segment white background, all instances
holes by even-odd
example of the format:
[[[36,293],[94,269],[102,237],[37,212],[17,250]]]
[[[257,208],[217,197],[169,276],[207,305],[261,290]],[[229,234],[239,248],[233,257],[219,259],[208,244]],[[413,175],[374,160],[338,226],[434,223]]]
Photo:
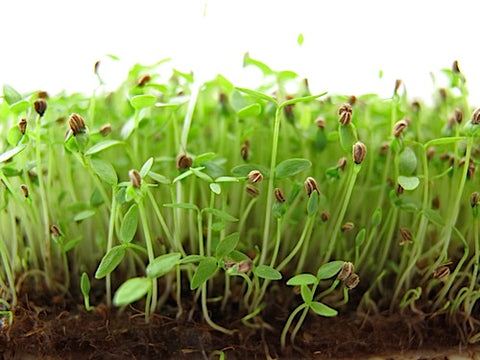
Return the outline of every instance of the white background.
[[[230,0],[112,1],[108,0],[58,1],[26,1],[0,0],[0,84],[8,83],[22,92],[42,89],[54,94],[62,90],[90,92],[97,83],[92,71],[94,62],[101,59],[102,73],[112,88],[125,78],[129,67],[136,62],[150,64],[167,57],[172,57],[174,66],[183,71],[193,70],[198,78],[211,78],[217,73],[221,73],[238,85],[243,85],[242,59],[245,52],[278,70],[292,70],[309,79],[312,91],[351,94],[375,92],[387,97],[391,95],[395,78],[403,79],[410,97],[431,98],[432,84],[431,71],[441,80],[440,69],[449,68],[456,58],[459,62],[461,71],[466,75],[473,105],[480,104],[480,80],[478,7],[474,1],[382,1],[378,0],[362,1],[250,0],[234,1]],[[296,43],[299,32],[306,38],[302,47]],[[122,61],[115,62],[104,56],[110,53],[118,56]],[[381,69],[385,75],[382,80],[378,76]]]

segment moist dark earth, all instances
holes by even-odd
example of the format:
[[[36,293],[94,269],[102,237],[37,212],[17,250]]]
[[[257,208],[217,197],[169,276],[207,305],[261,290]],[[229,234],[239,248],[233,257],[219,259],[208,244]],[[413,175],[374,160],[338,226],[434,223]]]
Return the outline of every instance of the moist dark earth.
[[[293,346],[289,345],[284,352],[280,351],[280,332],[297,299],[293,298],[286,302],[272,301],[262,315],[268,326],[262,329],[249,328],[242,324],[234,303],[222,314],[213,303],[209,307],[213,320],[226,327],[239,330],[231,337],[213,330],[202,321],[201,311],[195,307],[191,320],[186,319],[193,303],[186,304],[184,315],[176,319],[176,308],[174,303],[167,303],[159,313],[153,315],[150,323],[146,325],[140,302],[121,311],[117,309],[109,310],[101,304],[93,312],[86,312],[78,299],[67,296],[35,296],[23,294],[15,312],[14,321],[11,327],[4,320],[0,338],[0,359],[184,359],[219,359],[221,350],[227,359],[359,359],[375,355],[387,359],[398,359],[394,354],[405,354],[410,349],[417,353],[434,352],[435,356],[418,356],[417,359],[448,359],[447,353],[473,353],[476,349],[463,346],[455,324],[448,324],[442,316],[431,317],[407,315],[385,315],[380,313],[361,315],[346,307],[337,318],[323,318],[310,314],[298,335]]]

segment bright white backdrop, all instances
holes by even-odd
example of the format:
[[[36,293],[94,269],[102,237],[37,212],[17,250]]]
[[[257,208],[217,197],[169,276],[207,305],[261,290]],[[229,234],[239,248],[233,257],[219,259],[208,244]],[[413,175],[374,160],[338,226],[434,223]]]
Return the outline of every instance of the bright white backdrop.
[[[98,0],[68,1],[63,0],[25,1],[1,0],[0,5],[0,83],[7,83],[24,92],[42,88],[54,94],[62,90],[89,92],[96,85],[92,69],[96,60],[102,60],[102,73],[112,88],[124,78],[129,67],[136,62],[149,64],[170,56],[175,66],[184,71],[194,70],[198,77],[211,77],[220,72],[241,86],[245,80],[242,65],[243,54],[248,51],[252,57],[263,61],[278,70],[293,70],[309,79],[313,91],[353,94],[373,92],[386,96],[391,94],[395,79],[402,78],[410,95],[429,99],[432,88],[430,72],[438,74],[441,68],[449,67],[456,58],[469,84],[473,104],[480,105],[480,85],[478,7],[474,1],[393,1],[369,0],[362,1],[252,0],[185,0],[159,1],[147,0],[125,1]],[[108,53],[117,55],[122,61],[116,63],[104,57]],[[303,33],[305,40],[303,46],[297,45],[297,35]],[[380,69],[385,74],[381,80],[378,76]]]

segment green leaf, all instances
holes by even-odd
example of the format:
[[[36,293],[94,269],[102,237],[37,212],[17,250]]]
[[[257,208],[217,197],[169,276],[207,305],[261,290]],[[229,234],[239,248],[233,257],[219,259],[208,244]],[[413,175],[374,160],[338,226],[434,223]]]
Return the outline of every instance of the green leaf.
[[[20,93],[19,93],[12,87],[10,85],[4,84],[3,87],[3,96],[6,102],[10,105],[11,105],[23,99],[22,98],[22,97]]]
[[[195,176],[207,182],[213,182],[213,179],[208,175],[201,171],[200,169],[204,169],[203,167],[201,168],[190,168],[190,169]]]
[[[217,183],[222,183],[235,182],[239,182],[239,179],[235,177],[226,176],[222,176],[215,179],[216,184]]]
[[[220,219],[230,222],[236,222],[239,220],[226,212],[222,210],[211,208],[205,208],[201,211],[205,211],[205,212],[213,215]]]
[[[399,159],[399,168],[400,174],[409,176],[413,174],[417,166],[417,159],[415,153],[410,147],[406,147],[400,154]]]
[[[254,117],[258,116],[261,112],[261,106],[257,103],[246,106],[237,112],[238,118],[243,119],[250,117]]]
[[[95,187],[90,196],[89,203],[90,201],[90,206],[95,208],[100,206],[101,205],[105,202],[100,191],[97,187]]]
[[[133,132],[135,128],[135,120],[133,117],[126,122],[124,124],[121,129],[121,130],[120,134],[123,139],[126,139],[130,137],[130,136]]]
[[[319,195],[317,191],[313,191],[310,196],[308,200],[307,207],[307,213],[309,217],[313,216],[316,214],[318,207],[319,199]]]
[[[357,233],[355,240],[355,245],[356,247],[360,247],[363,243],[365,239],[366,234],[366,230],[367,229],[363,228]]]
[[[88,274],[85,272],[83,272],[81,277],[81,281],[80,286],[83,296],[88,297],[90,292],[91,286]]]
[[[221,186],[219,184],[215,183],[210,183],[209,186],[212,192],[218,195],[221,194]]]
[[[250,66],[254,66],[258,68],[265,76],[270,75],[274,73],[272,69],[269,66],[262,62],[258,60],[254,59],[250,57],[249,52],[244,55],[243,63],[243,67]]]
[[[253,271],[256,276],[262,278],[270,280],[280,280],[282,277],[281,273],[272,267],[265,265],[260,265],[256,267],[255,267]]]
[[[244,164],[236,166],[230,170],[232,171],[231,172],[234,176],[239,177],[245,177],[253,170],[257,170],[261,172],[263,174],[264,178],[268,177],[269,171],[267,168],[261,165],[253,164]]]
[[[146,269],[146,273],[149,278],[157,278],[163,276],[169,272],[178,264],[181,257],[181,253],[171,253],[163,255],[156,258],[150,263],[148,265]]]
[[[216,155],[217,154],[213,152],[209,152],[207,153],[201,154],[195,157],[193,161],[193,165],[195,166],[199,166],[215,157]]]
[[[420,182],[420,181],[417,177],[413,176],[409,177],[405,176],[398,176],[398,179],[397,179],[400,186],[402,186],[402,188],[408,191],[415,190],[418,186]]]
[[[198,207],[196,205],[189,203],[166,203],[168,204],[163,204],[164,207],[175,208],[185,209],[190,210],[200,211]]]
[[[76,214],[73,219],[75,221],[81,221],[91,217],[95,215],[96,213],[96,211],[92,209],[88,209],[90,210],[81,211],[81,212]]]
[[[91,158],[90,161],[91,166],[94,172],[98,175],[100,179],[104,181],[108,184],[112,186],[117,185],[118,179],[116,172],[111,163],[101,159],[97,158]]]
[[[349,125],[345,126],[339,124],[339,137],[341,146],[343,150],[349,153],[351,153],[353,145],[357,142],[358,138],[356,129],[352,122]]]
[[[318,270],[317,272],[317,276],[318,280],[328,279],[331,278],[337,274],[341,269],[345,261],[341,261],[337,260],[338,261],[332,261],[322,265]]]
[[[310,308],[317,314],[321,316],[328,317],[334,317],[338,315],[338,311],[320,302],[314,301],[310,303]]]
[[[15,125],[10,128],[7,134],[7,140],[10,146],[16,146],[21,139],[22,139],[23,135],[20,130],[18,126]]]
[[[94,145],[87,150],[84,155],[88,156],[91,155],[98,153],[111,147],[118,145],[123,144],[123,142],[118,140],[106,140],[101,142]]]
[[[14,113],[18,114],[25,111],[30,107],[30,103],[29,102],[25,100],[20,100],[22,101],[19,101],[10,105],[10,110]]]
[[[154,159],[153,157],[150,157],[143,165],[139,172],[142,178],[146,177],[146,176],[149,172],[153,165]]]
[[[237,90],[242,92],[257,99],[259,99],[274,103],[275,104],[277,104],[277,101],[273,98],[267,95],[262,93],[255,90],[244,88],[236,87]]]
[[[156,173],[152,171],[149,171],[147,175],[155,181],[161,184],[168,185],[172,184],[171,183],[171,182],[168,178],[163,175]]]
[[[281,203],[277,201],[275,201],[272,207],[272,214],[274,217],[274,218],[278,219],[285,215],[287,208],[286,203]]]
[[[304,274],[300,274],[293,277],[288,280],[286,284],[290,286],[299,286],[303,284],[307,285],[314,284],[318,283],[318,279],[313,274],[305,273]]]
[[[395,154],[399,154],[402,150],[403,152],[404,144],[403,139],[400,137],[396,137],[391,141],[390,148]]]
[[[22,151],[26,148],[26,147],[25,143],[24,145],[20,145],[13,148],[1,154],[0,155],[0,163],[3,162],[10,160],[13,157]]]
[[[211,257],[208,257],[200,262],[192,278],[191,282],[190,289],[193,290],[204,284],[207,281],[214,275],[217,269],[217,262],[215,258]]]
[[[124,257],[126,252],[123,246],[119,245],[112,248],[108,253],[104,255],[95,274],[95,279],[100,279],[111,273],[120,263]]]
[[[127,305],[140,299],[146,295],[150,291],[152,283],[151,279],[144,277],[138,277],[129,279],[122,284],[117,290],[114,296],[113,302],[115,306],[122,306]]]
[[[296,98],[288,100],[280,104],[280,108],[290,105],[302,102],[306,102],[317,99],[318,98],[328,93],[326,92],[323,93],[315,95],[311,95],[303,97]]]
[[[444,137],[442,138],[437,138],[429,141],[423,145],[424,147],[424,149],[428,149],[429,147],[434,146],[450,144],[455,143],[466,139],[463,137]]]
[[[435,224],[439,226],[445,226],[445,221],[438,212],[432,209],[424,209],[423,212],[424,216],[430,221]]]
[[[130,101],[130,103],[134,109],[139,110],[143,108],[149,107],[155,104],[157,100],[155,96],[147,94],[143,94],[145,95],[138,95],[133,97]]]
[[[377,207],[374,212],[372,216],[372,227],[376,227],[377,226],[381,223],[382,219],[382,209],[381,207]]]
[[[81,236],[74,239],[70,240],[63,245],[62,250],[62,251],[66,253],[71,250],[78,244],[82,241],[82,237]]]
[[[139,215],[138,206],[135,204],[133,204],[126,213],[121,224],[120,233],[120,241],[124,244],[131,242],[137,230],[138,225]]]
[[[200,255],[188,255],[180,260],[180,264],[184,264],[195,263],[200,262],[205,259],[205,257]]]
[[[393,204],[397,207],[404,211],[409,212],[416,212],[420,210],[421,208],[421,204],[418,200],[408,196],[403,195],[400,198],[393,200]]]
[[[308,159],[293,158],[283,161],[276,166],[275,171],[275,175],[277,179],[285,178],[299,173],[309,168],[312,164]]]
[[[300,46],[302,46],[304,42],[304,35],[301,33],[300,33],[297,38],[297,44]]]
[[[229,258],[236,262],[239,262],[245,260],[250,260],[250,258],[245,254],[237,250],[233,250],[229,255]]]
[[[179,175],[175,178],[173,179],[172,183],[174,184],[179,181],[184,179],[192,175],[193,175],[193,171],[190,169],[186,171],[185,171]]]
[[[120,59],[119,57],[113,54],[106,54],[106,56],[115,61],[119,61]]]
[[[215,232],[219,232],[225,229],[226,227],[226,223],[224,221],[220,220],[221,221],[214,222],[212,223],[211,230]]]
[[[303,301],[304,299],[305,304],[310,305],[313,299],[313,293],[312,291],[307,284],[301,284],[301,294]]]
[[[239,233],[235,232],[220,240],[216,248],[215,255],[217,259],[221,259],[223,258],[232,252],[236,247],[239,241]]]

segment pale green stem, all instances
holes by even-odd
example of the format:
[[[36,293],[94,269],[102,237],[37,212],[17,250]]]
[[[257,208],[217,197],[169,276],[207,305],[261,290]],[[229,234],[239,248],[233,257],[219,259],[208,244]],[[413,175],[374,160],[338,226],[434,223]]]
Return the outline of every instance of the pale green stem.
[[[112,249],[113,245],[114,227],[115,223],[117,206],[116,205],[116,193],[115,189],[112,189],[111,211],[110,214],[109,224],[108,228],[107,245],[106,254]],[[112,296],[111,293],[111,273],[106,274],[106,297],[107,307],[111,307]]]
[[[458,263],[454,271],[449,275],[448,279],[439,293],[436,300],[433,305],[433,309],[436,310],[438,309],[442,301],[445,297],[450,289],[458,274],[463,264],[468,257],[469,253],[469,248],[467,242],[459,230],[454,226],[453,230],[460,239],[464,245],[464,254]]]
[[[207,256],[211,256],[212,240],[212,230],[213,214],[209,212],[207,219],[207,237],[206,252]],[[210,208],[214,208],[215,204],[215,194],[212,190],[211,192],[210,201]]]
[[[270,264],[271,267],[275,267],[274,266],[276,262],[279,250],[281,239],[281,227],[282,219],[280,218],[278,219],[277,220],[277,233],[274,251]],[[271,280],[265,279],[262,285],[262,287],[259,294],[256,298],[256,299],[253,303],[253,308],[257,308],[259,304],[263,298],[266,292],[268,286]]]
[[[225,280],[224,289],[224,293],[221,305],[221,312],[224,312],[230,293],[230,277],[225,271],[224,276],[224,282]]]
[[[291,334],[290,339],[291,343],[294,344],[295,339],[298,332],[303,324],[306,317],[310,309],[308,306],[304,308],[302,313],[300,317]]]
[[[479,227],[480,225],[478,221],[478,215],[474,220],[473,228],[474,232],[474,246],[475,250],[474,255],[474,267],[471,279],[470,287],[470,291],[474,291],[475,284],[477,284],[477,280],[479,264],[480,260],[480,250],[479,231]]]
[[[281,336],[281,350],[284,351],[286,344],[286,336],[289,329],[294,319],[298,312],[302,311],[305,308],[309,309],[308,308],[307,304],[303,303],[304,304],[299,305],[290,315],[282,331]]]
[[[238,231],[241,236],[246,221],[253,207],[253,206],[257,200],[257,198],[252,198],[245,209],[242,213],[240,219],[238,227]]]
[[[299,261],[298,260],[297,266],[295,272],[297,274],[303,271],[304,266],[307,258],[309,247],[310,249],[310,243],[311,237],[313,230],[313,226],[311,226],[306,236],[306,239],[304,244],[302,250]]]
[[[461,178],[458,186],[456,192],[456,196],[454,201],[452,205],[453,207],[452,211],[451,211],[442,232],[440,236],[440,240],[439,245],[443,244],[442,250],[440,255],[430,269],[435,269],[439,267],[442,262],[444,262],[448,255],[447,253],[451,238],[451,235],[456,223],[459,213],[462,198],[467,177],[468,169],[468,165],[470,161],[473,144],[473,137],[467,137],[467,145],[465,159],[465,163],[463,167],[463,171],[461,173]],[[431,274],[431,272],[427,271],[422,281],[425,282]]]
[[[164,232],[170,247],[175,249],[175,242],[173,237],[169,229],[157,203],[151,192],[152,191],[148,191],[148,196],[150,200],[154,210],[154,212],[161,225],[162,229]],[[186,256],[186,254],[183,248],[180,243],[180,248],[178,249],[182,254],[182,256]]]
[[[277,221],[277,233],[275,245],[270,264],[271,267],[275,267],[275,265],[279,251],[281,241],[282,229],[282,218],[278,218]]]
[[[36,164],[36,168],[39,186],[40,198],[42,210],[43,222],[43,245],[42,247],[47,282],[47,287],[51,289],[51,283],[53,274],[53,270],[51,262],[51,254],[50,231],[50,225],[48,204],[48,200],[43,180],[41,146],[41,118],[39,114],[37,117],[35,132],[36,138],[35,144]]]
[[[292,259],[295,256],[302,246],[304,242],[309,231],[309,229],[313,224],[315,216],[309,216],[305,225],[303,231],[299,240],[294,248],[284,260],[280,263],[276,269],[276,270],[281,271]]]
[[[142,200],[138,201],[139,213],[142,224],[147,250],[148,255],[149,263],[152,263],[155,258],[154,253],[153,247],[153,243],[150,235],[150,231],[148,226],[146,210]],[[155,277],[152,281],[152,289],[150,311],[152,313],[155,311],[157,303],[157,280]],[[149,318],[147,322],[150,320]]]
[[[273,134],[272,147],[272,151],[270,165],[270,170],[268,183],[267,190],[267,199],[265,213],[265,219],[261,255],[259,265],[265,264],[266,258],[270,232],[271,214],[273,203],[274,193],[273,195],[274,186],[275,170],[277,157],[279,137],[280,124],[281,114],[281,108],[277,107],[275,114],[274,129]]]
[[[225,328],[213,322],[213,321],[210,317],[207,306],[207,285],[205,282],[202,286],[201,294],[201,298],[202,310],[204,318],[208,325],[213,329],[228,335],[233,335],[234,331]]]
[[[14,278],[11,267],[10,268],[10,263],[8,259],[7,251],[5,247],[5,239],[1,239],[3,240],[0,243],[0,256],[1,256],[6,275],[9,285],[12,298],[12,302],[11,307],[13,308],[16,306],[17,302],[17,297]]]
[[[324,262],[328,262],[333,252],[335,244],[337,239],[338,233],[341,227],[345,214],[347,210],[350,199],[356,180],[358,174],[361,168],[361,164],[354,164],[351,177],[349,180],[348,185],[340,213],[336,221],[334,229],[330,238],[328,249],[326,253],[324,258]]]
[[[428,224],[428,218],[422,213],[419,227],[414,239],[414,249],[407,267],[403,270],[395,289],[391,304],[391,310],[393,310],[393,306],[397,303],[398,296],[403,287],[403,284],[411,274],[411,272],[418,260],[422,252],[426,232]],[[426,153],[426,149],[423,149],[422,160],[424,179],[423,202],[422,207],[425,212],[429,207],[429,180],[428,165]]]

